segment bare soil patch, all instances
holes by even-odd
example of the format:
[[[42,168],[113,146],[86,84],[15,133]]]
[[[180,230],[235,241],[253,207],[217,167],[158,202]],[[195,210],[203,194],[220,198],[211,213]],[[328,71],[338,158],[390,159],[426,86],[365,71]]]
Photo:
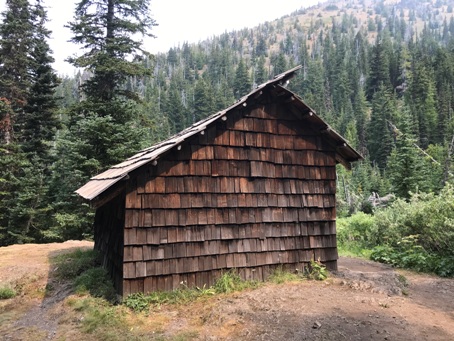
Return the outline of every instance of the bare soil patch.
[[[355,258],[340,258],[339,271],[331,274],[328,280],[322,282],[310,281],[295,282],[277,285],[268,283],[256,289],[227,295],[217,295],[184,305],[163,306],[146,315],[127,315],[129,328],[138,339],[155,340],[379,340],[454,340],[454,280],[393,269],[385,265]],[[30,245],[16,245],[0,248],[0,286],[11,285],[21,290],[19,295],[12,299],[0,301],[0,340],[96,340],[100,337],[96,333],[84,334],[81,327],[83,316],[68,305],[67,300],[73,295],[67,283],[61,283],[55,280],[49,259],[62,252],[67,252],[79,248],[92,248],[93,244],[89,242],[72,241],[58,244]]]

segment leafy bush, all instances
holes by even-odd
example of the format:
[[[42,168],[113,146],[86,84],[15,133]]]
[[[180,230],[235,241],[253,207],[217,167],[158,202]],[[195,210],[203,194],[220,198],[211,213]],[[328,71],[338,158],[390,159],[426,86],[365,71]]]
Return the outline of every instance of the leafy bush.
[[[376,212],[376,227],[375,232],[378,245],[387,244],[397,248],[403,241],[402,238],[410,236],[417,236],[417,245],[420,245],[429,252],[447,256],[454,256],[454,189],[450,186],[445,186],[439,195],[429,194],[414,194],[409,202],[398,200],[393,203],[389,208]]]
[[[427,252],[421,245],[417,245],[412,235],[411,237],[403,238],[402,246],[396,247],[392,247],[388,245],[376,246],[372,251],[370,259],[398,267],[410,269],[422,272],[434,273],[443,277],[450,277],[454,276],[454,257],[446,257]]]
[[[58,256],[52,259],[56,266],[56,275],[60,278],[73,281],[75,291],[79,294],[89,294],[94,297],[101,297],[111,302],[116,301],[116,293],[112,283],[106,270],[100,266],[99,257],[99,253],[94,250],[85,250],[77,249],[76,251]]]
[[[82,294],[88,293],[94,297],[102,297],[110,301],[114,301],[116,297],[116,293],[107,271],[103,268],[99,267],[95,267],[85,271],[75,279],[75,289],[77,293]]]
[[[408,202],[399,198],[388,208],[377,210],[374,216],[359,213],[347,218],[338,219],[338,239],[340,247],[347,247],[351,249],[360,248],[372,248],[371,259],[390,264],[394,266],[408,268],[425,272],[433,272],[441,276],[454,276],[454,188],[448,184],[438,195],[421,193],[413,194]]]
[[[372,246],[376,245],[375,218],[373,215],[366,214],[362,212],[359,212],[349,217],[338,219],[337,224],[337,234],[338,242],[344,244],[348,244],[352,242],[358,243],[364,247],[368,246]]]
[[[53,262],[56,266],[56,272],[58,277],[60,278],[69,280],[74,279],[85,271],[99,265],[98,259],[99,255],[97,251],[93,250],[87,250],[77,249],[76,251],[58,256],[53,259]]]
[[[306,275],[308,279],[321,280],[319,281],[327,279],[328,275],[328,271],[327,271],[325,266],[319,261],[311,260],[311,261],[306,269]]]
[[[0,299],[9,299],[15,297],[17,293],[16,292],[14,289],[7,287],[1,287],[0,290]]]

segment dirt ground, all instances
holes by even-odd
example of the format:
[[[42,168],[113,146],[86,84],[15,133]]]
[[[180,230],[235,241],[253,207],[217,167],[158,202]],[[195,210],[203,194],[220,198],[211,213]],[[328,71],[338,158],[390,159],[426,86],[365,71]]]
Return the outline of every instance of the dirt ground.
[[[149,340],[358,340],[454,340],[454,279],[446,279],[394,269],[381,264],[354,258],[340,258],[339,271],[331,274],[328,280],[322,282],[306,281],[282,284],[267,284],[255,289],[227,295],[219,295],[184,305],[163,307],[146,315],[130,325],[138,330],[138,339]],[[82,317],[67,302],[73,295],[68,284],[60,283],[53,278],[53,270],[48,258],[79,248],[91,248],[93,243],[82,241],[69,241],[61,244],[27,245],[16,245],[0,248],[0,286],[13,285],[22,293],[15,298],[0,301],[0,340],[98,340],[96,333],[84,334],[81,328]]]

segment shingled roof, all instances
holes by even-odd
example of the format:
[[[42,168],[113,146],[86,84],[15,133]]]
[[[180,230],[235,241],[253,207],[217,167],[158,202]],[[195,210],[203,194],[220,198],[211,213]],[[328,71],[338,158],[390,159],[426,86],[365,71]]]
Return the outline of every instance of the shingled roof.
[[[130,172],[148,163],[155,162],[159,157],[173,148],[175,148],[190,137],[205,130],[208,126],[227,115],[233,110],[241,106],[246,107],[253,101],[255,101],[263,94],[265,89],[272,87],[275,92],[290,106],[294,114],[302,117],[309,122],[311,126],[317,129],[336,145],[336,160],[348,168],[350,168],[350,163],[362,159],[361,155],[349,145],[347,141],[333,129],[323,120],[295,94],[284,87],[288,82],[302,66],[298,66],[276,76],[271,80],[258,86],[258,87],[229,107],[210,116],[194,124],[186,129],[164,141],[143,150],[132,156],[123,162],[113,166],[104,172],[93,177],[83,186],[76,191],[79,195],[88,200],[93,200],[121,180],[127,177]]]

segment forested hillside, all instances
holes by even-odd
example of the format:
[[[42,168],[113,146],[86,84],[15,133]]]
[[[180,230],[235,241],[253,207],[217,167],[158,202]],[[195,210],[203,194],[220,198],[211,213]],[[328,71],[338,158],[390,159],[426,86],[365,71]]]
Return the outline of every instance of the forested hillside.
[[[145,54],[134,60],[142,66],[141,70],[115,79],[122,101],[117,107],[101,115],[88,114],[102,109],[103,95],[98,98],[98,104],[80,109],[92,92],[82,92],[93,79],[93,70],[78,73],[74,78],[63,77],[55,88],[55,108],[51,117],[39,119],[41,123],[48,122],[50,135],[38,138],[39,144],[28,144],[24,138],[11,143],[8,121],[8,110],[16,110],[8,96],[2,95],[1,122],[2,154],[0,176],[0,244],[85,237],[91,234],[92,211],[75,196],[74,191],[90,177],[132,154],[139,148],[149,146],[177,132],[212,113],[225,108],[258,85],[278,74],[297,65],[303,66],[297,77],[291,81],[289,87],[351,143],[366,159],[355,165],[351,173],[338,168],[338,215],[347,216],[359,211],[373,212],[373,204],[367,199],[374,193],[381,197],[388,194],[407,200],[416,192],[437,194],[452,180],[454,147],[454,0],[394,0],[348,0],[326,2],[310,8],[301,9],[290,15],[255,27],[227,33],[196,44],[186,43],[154,56]],[[5,19],[0,28],[3,50],[8,40]],[[89,56],[75,65],[82,68],[92,65]],[[4,63],[0,68],[2,78],[8,71]],[[9,83],[2,81],[3,94]],[[122,68],[119,61],[114,67]]]

